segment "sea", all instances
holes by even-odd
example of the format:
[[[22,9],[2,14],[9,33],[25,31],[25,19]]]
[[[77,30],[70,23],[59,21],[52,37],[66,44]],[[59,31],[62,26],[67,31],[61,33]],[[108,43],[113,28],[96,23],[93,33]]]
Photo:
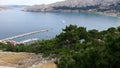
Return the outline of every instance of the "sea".
[[[54,38],[55,36],[60,34],[65,27],[70,25],[70,24],[79,26],[84,27],[86,27],[87,30],[96,29],[100,31],[106,30],[107,29],[111,27],[116,27],[120,26],[120,19],[119,17],[115,17],[104,15],[94,13],[82,12],[78,13],[72,12],[28,12],[22,11],[23,7],[11,7],[11,9],[3,11],[0,11],[0,39],[2,39],[18,35],[34,31],[43,30],[48,30],[48,32],[42,32],[35,34],[19,38],[12,40],[19,41],[20,41],[32,38],[39,38],[41,40],[46,40]]]

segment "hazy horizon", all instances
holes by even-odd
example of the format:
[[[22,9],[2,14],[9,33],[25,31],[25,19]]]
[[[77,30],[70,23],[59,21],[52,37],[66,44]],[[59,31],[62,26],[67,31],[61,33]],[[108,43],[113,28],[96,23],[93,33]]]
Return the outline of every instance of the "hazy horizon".
[[[44,4],[48,4],[53,3],[59,1],[64,1],[62,0],[0,0],[0,5],[35,5]]]

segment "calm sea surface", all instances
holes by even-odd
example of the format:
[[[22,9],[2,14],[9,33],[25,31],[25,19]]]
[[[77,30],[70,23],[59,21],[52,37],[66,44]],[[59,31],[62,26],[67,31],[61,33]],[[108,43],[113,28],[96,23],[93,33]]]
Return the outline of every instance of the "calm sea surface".
[[[23,40],[31,38],[32,38],[49,39],[54,37],[61,32],[63,28],[65,28],[66,25],[74,24],[79,26],[83,26],[87,28],[89,30],[91,29],[104,30],[110,27],[115,27],[120,26],[120,18],[107,16],[103,15],[96,14],[92,13],[84,13],[86,12],[78,13],[49,13],[33,12],[27,12],[21,11],[18,9],[12,9],[14,10],[0,11],[0,39],[6,38],[9,37],[16,35],[25,33],[38,30],[46,29],[50,30],[48,32],[36,34],[22,38],[14,39],[17,41]]]

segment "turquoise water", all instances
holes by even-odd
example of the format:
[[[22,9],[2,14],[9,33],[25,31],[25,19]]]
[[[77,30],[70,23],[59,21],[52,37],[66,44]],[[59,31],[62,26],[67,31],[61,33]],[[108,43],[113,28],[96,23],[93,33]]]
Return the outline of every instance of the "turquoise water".
[[[65,28],[66,25],[74,24],[79,26],[83,26],[87,28],[88,30],[93,29],[104,30],[110,27],[115,27],[120,26],[120,18],[107,16],[103,15],[96,14],[92,13],[84,13],[86,12],[78,13],[53,13],[47,12],[49,13],[35,12],[25,12],[21,11],[18,9],[12,9],[14,10],[0,11],[0,39],[6,38],[9,37],[20,34],[33,31],[45,29],[47,29],[50,31],[43,33],[41,33],[29,36],[23,38],[15,39],[15,40],[19,41],[25,39],[32,38],[49,39],[54,37],[61,32],[63,28]]]

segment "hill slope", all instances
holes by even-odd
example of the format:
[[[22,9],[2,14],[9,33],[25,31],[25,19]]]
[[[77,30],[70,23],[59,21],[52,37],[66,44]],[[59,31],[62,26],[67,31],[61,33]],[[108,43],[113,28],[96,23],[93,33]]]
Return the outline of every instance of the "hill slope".
[[[28,11],[44,12],[79,12],[83,11],[96,12],[100,12],[109,14],[114,15],[120,15],[119,10],[120,12],[120,0],[64,0],[66,1],[57,2],[52,4],[44,5],[45,4],[41,5],[35,5],[31,7],[28,7],[23,10]]]

